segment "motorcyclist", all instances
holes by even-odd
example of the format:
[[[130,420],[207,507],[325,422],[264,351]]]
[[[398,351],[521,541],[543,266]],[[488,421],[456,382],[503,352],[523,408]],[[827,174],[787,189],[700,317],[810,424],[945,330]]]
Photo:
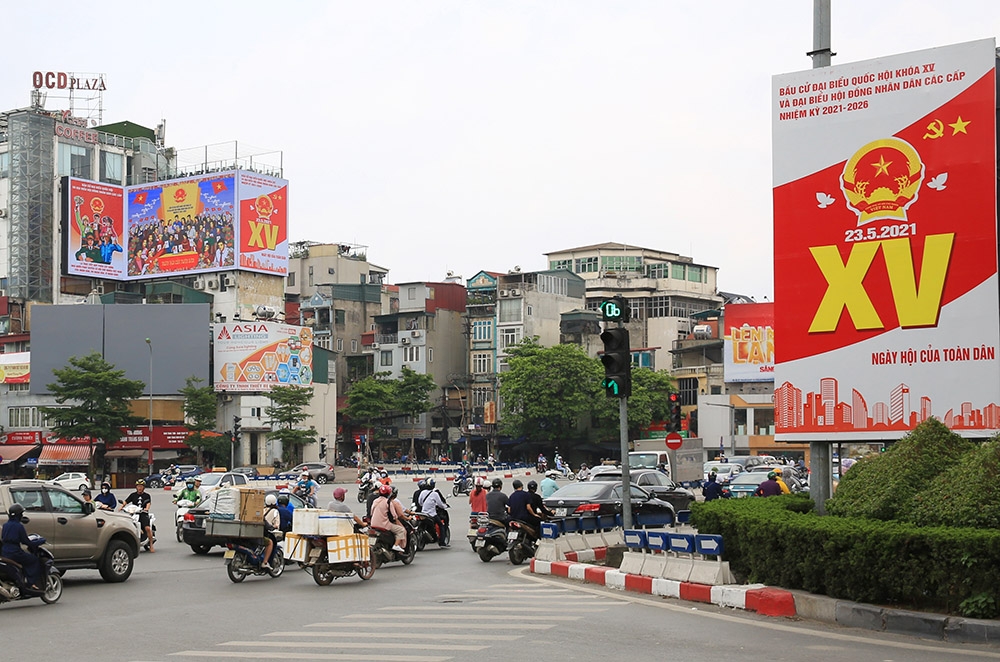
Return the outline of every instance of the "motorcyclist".
[[[702,491],[705,502],[727,497],[722,487],[717,481],[717,474],[714,472],[710,472],[708,476],[707,481]]]
[[[267,494],[264,499],[265,507],[265,511],[263,516],[265,532],[264,536],[265,546],[262,567],[269,570],[273,569],[271,562],[271,557],[275,544],[276,540],[283,536],[281,525],[281,521],[280,512],[277,507],[278,502],[275,494]]]
[[[37,558],[23,549],[22,545],[31,545],[27,532],[21,520],[25,509],[21,504],[15,503],[8,510],[8,522],[4,524],[0,533],[0,555],[20,564],[24,570],[25,582],[29,589],[40,593],[42,584],[41,564]]]
[[[471,478],[471,473],[469,469],[469,465],[467,463],[463,463],[460,467],[459,471],[455,477],[455,481],[461,491],[464,489],[467,481]]]
[[[448,506],[440,492],[435,487],[435,480],[432,478],[427,481],[427,489],[420,494],[419,499],[420,512],[432,518],[441,529],[448,525],[447,514],[446,510]]]
[[[290,532],[292,528],[294,506],[291,502],[289,493],[287,488],[282,490],[276,497],[277,503],[277,508],[280,519],[280,530],[284,533]]]
[[[117,499],[111,491],[111,485],[107,482],[102,482],[100,488],[100,494],[94,499],[96,509],[114,511],[118,504]]]
[[[474,488],[470,493],[469,500],[471,512],[475,513],[480,512],[486,512],[487,507],[486,498],[488,491],[484,488],[485,480],[480,476],[475,478],[474,483]]]
[[[531,515],[528,508],[531,501],[531,495],[523,489],[523,484],[521,480],[515,479],[512,483],[513,491],[508,499],[507,510],[511,519],[527,523]]]
[[[173,503],[176,504],[180,501],[187,500],[195,504],[199,502],[201,498],[201,493],[195,486],[195,481],[193,477],[186,479],[185,488],[178,493],[173,499]]]
[[[781,494],[789,494],[790,490],[787,484],[784,482],[782,469],[779,467],[775,467],[773,471],[776,475],[776,480],[781,490]]]
[[[148,552],[155,553],[153,535],[150,524],[149,511],[151,504],[151,495],[145,492],[145,480],[140,478],[135,483],[135,491],[128,496],[122,503],[119,510],[123,510],[125,505],[132,504],[140,507],[139,516],[139,523],[141,528],[145,531],[149,545]]]
[[[543,498],[547,498],[559,488],[558,484],[555,479],[561,474],[556,470],[551,470],[546,473],[546,477],[541,482],[541,493]]]
[[[395,540],[392,550],[401,553],[405,553],[406,537],[406,530],[398,521],[408,519],[402,507],[397,500],[392,500],[392,486],[383,484],[378,489],[378,496],[372,504],[370,520],[372,527],[389,530],[393,533]]]
[[[537,530],[542,520],[555,515],[544,505],[542,497],[538,493],[538,484],[533,480],[527,483],[527,491],[531,498],[528,508],[530,518],[526,521]]]
[[[420,498],[423,491],[427,489],[427,479],[421,478],[417,484],[417,488],[414,493],[411,501],[412,509],[416,510],[420,510]]]
[[[588,479],[590,475],[590,472],[587,464],[583,463],[577,473],[577,480],[584,481]]]
[[[508,500],[507,495],[502,492],[503,484],[501,478],[494,478],[491,483],[492,489],[486,496],[488,518],[506,523],[509,519],[509,515],[507,510]]]
[[[307,470],[303,470],[299,480],[296,485],[295,493],[308,503],[312,507],[316,507],[316,501],[315,496],[318,489],[318,484],[313,480]]]

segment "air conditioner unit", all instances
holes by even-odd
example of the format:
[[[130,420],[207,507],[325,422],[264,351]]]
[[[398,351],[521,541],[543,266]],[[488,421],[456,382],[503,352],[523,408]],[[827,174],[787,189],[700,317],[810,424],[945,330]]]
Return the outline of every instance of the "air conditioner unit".
[[[104,284],[100,284],[96,286],[95,285],[94,292],[99,295],[103,295],[105,293]]]
[[[378,343],[372,343],[371,347],[372,347],[373,350],[379,350],[380,348],[380,344]]]
[[[230,394],[224,394],[222,398],[223,402],[224,402],[228,403],[233,401],[233,396]]]
[[[193,288],[196,290],[206,290],[206,281],[202,278],[196,278],[193,284]]]
[[[412,332],[411,330],[411,336],[414,337],[420,337],[421,335],[421,331],[417,330],[413,330]]]
[[[509,294],[513,297],[517,297],[521,296],[521,290],[517,289],[512,289]]]
[[[237,286],[236,276],[227,274],[223,277],[223,281],[224,285],[228,288]]]
[[[218,279],[213,277],[206,280],[206,285],[207,289],[215,290],[219,289],[219,283]]]
[[[404,337],[400,339],[400,344],[403,345],[409,345],[411,341],[410,340],[409,338]]]
[[[5,209],[0,208],[0,218],[6,217],[7,215],[7,210]]]
[[[511,293],[507,290],[500,290],[499,292],[499,296],[502,297],[508,297]]]

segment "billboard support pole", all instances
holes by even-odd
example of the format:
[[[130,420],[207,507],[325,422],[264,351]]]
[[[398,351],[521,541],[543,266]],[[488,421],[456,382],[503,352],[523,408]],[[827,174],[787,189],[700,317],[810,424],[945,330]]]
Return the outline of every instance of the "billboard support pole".
[[[820,515],[826,515],[825,503],[832,495],[831,442],[809,442],[810,456],[810,494],[815,503],[815,512]],[[813,69],[831,65],[832,52],[831,47],[831,0],[813,0],[813,51],[808,54],[813,59]]]

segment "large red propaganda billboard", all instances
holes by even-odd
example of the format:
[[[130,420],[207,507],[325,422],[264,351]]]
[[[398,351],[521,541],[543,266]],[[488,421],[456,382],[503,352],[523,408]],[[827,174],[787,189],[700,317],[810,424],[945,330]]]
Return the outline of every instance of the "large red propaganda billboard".
[[[123,189],[118,186],[68,177],[66,198],[68,205],[65,233],[67,244],[66,257],[66,272],[73,275],[100,278],[123,279],[126,267],[126,256],[123,245],[124,240]]]
[[[288,263],[287,181],[254,172],[241,171],[237,172],[240,213],[239,242],[239,264],[242,269],[280,275],[287,275]]]
[[[775,326],[781,336],[775,352],[775,417],[777,441],[842,441],[898,438],[931,416],[966,437],[989,437],[1000,428],[1000,317],[998,313],[996,185],[996,42],[990,39],[778,76],[772,82],[774,175]]]

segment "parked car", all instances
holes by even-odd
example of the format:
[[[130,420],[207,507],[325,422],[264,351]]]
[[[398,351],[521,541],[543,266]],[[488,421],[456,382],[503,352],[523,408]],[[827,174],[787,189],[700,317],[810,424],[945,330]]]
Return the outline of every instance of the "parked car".
[[[567,484],[560,488],[542,502],[558,517],[574,516],[611,515],[620,514],[622,509],[622,484],[602,481],[586,481]],[[645,515],[652,517],[658,516],[673,519],[676,513],[674,507],[668,502],[655,497],[633,483],[631,487],[631,508],[634,516]]]
[[[279,480],[298,480],[303,470],[308,470],[312,479],[321,484],[335,481],[335,470],[333,466],[327,463],[317,462],[307,462],[300,464],[285,472],[278,474]]]
[[[79,490],[81,491],[90,487],[89,480],[85,473],[75,472],[62,473],[57,477],[46,482],[46,484],[62,487],[69,490]]]
[[[759,485],[767,479],[767,472],[744,472],[731,480],[727,487],[732,497],[740,498],[745,497],[752,496]]]
[[[240,473],[248,476],[249,477],[256,477],[260,475],[256,467],[250,466],[245,466],[243,467],[237,467],[231,470],[234,473]]]
[[[24,480],[0,481],[0,506],[5,513],[15,502],[21,504],[25,509],[23,522],[28,533],[40,535],[46,539],[45,547],[53,553],[56,567],[62,572],[74,569],[98,569],[105,582],[123,582],[129,578],[139,551],[138,533],[131,517],[122,513],[106,511],[95,511],[93,504],[87,504],[64,488],[37,480]]]
[[[675,483],[665,474],[658,470],[636,469],[629,472],[630,481],[650,493],[657,498],[668,502],[673,506],[675,511],[690,510],[690,504],[695,498],[693,492]],[[605,481],[621,483],[622,477],[621,470],[615,472],[603,472],[591,476],[590,481]]]
[[[200,487],[202,494],[206,494],[219,488],[226,485],[231,486],[245,485],[249,482],[246,474],[231,472],[207,472],[198,475],[202,482]],[[185,481],[181,480],[173,485],[172,492],[179,492],[185,488]]]
[[[217,492],[211,492],[199,504],[189,509],[184,518],[184,522],[182,526],[182,538],[184,543],[190,546],[193,552],[200,555],[208,554],[213,546],[224,546],[228,539],[223,537],[210,536],[205,533],[205,521],[213,506],[213,499],[217,498]],[[293,508],[308,507],[304,500],[293,494],[288,495]],[[277,488],[264,491],[265,496],[269,494],[278,494]]]
[[[717,474],[717,482],[722,485],[726,485],[734,478],[745,471],[742,465],[733,463],[716,461],[712,461],[704,463],[704,479],[707,483],[708,475],[713,472]]]
[[[765,463],[765,459],[759,456],[734,456],[726,458],[730,464],[740,464],[744,469],[748,469],[751,467]]]

